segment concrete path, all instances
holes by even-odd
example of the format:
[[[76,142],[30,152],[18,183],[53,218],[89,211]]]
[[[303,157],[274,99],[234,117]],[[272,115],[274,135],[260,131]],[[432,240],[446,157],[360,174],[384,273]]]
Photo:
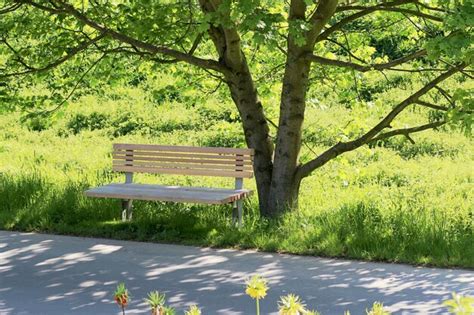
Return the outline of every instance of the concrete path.
[[[117,314],[118,310],[111,297],[116,284],[123,281],[131,291],[132,299],[128,314],[150,314],[142,300],[150,290],[166,291],[169,303],[180,311],[190,304],[200,304],[204,314],[254,314],[254,305],[252,300],[244,294],[244,281],[251,274],[258,273],[269,279],[271,288],[266,299],[262,301],[262,314],[275,314],[278,297],[290,292],[300,295],[308,305],[325,314],[343,314],[343,310],[350,310],[352,314],[365,314],[365,309],[375,301],[383,301],[389,310],[397,314],[425,314],[446,313],[440,305],[453,292],[474,295],[474,271],[425,268],[416,268],[411,266],[272,254],[145,243],[9,232],[0,231],[0,314]]]

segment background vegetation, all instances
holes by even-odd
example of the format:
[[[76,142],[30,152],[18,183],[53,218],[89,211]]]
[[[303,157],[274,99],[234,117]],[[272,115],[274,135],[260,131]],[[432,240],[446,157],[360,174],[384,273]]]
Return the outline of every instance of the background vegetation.
[[[94,81],[96,73],[92,71],[74,97],[50,115],[32,115],[8,106],[12,100],[1,99],[3,112],[0,118],[0,229],[50,232],[77,235],[216,246],[228,246],[273,251],[447,266],[474,267],[474,251],[473,140],[459,131],[452,131],[448,125],[441,129],[413,135],[414,144],[403,137],[393,138],[339,157],[303,181],[299,210],[276,220],[259,219],[256,198],[246,201],[244,227],[239,230],[231,226],[231,207],[206,206],[136,201],[133,223],[121,223],[119,201],[84,198],[82,192],[89,187],[107,183],[124,181],[122,175],[111,172],[111,143],[117,142],[176,144],[206,146],[245,146],[238,116],[224,89],[197,75],[175,75],[186,68],[173,68],[173,76],[167,69],[152,72],[146,62],[134,67],[125,63],[120,65],[127,73],[112,85]],[[340,74],[340,80],[317,86],[310,91],[308,115],[305,121],[303,160],[337,142],[351,137],[362,128],[373,125],[390,106],[407,95],[420,84],[424,77],[394,72],[387,78],[377,72],[370,72],[359,77],[358,89],[354,90],[351,71]],[[225,179],[138,175],[136,179],[141,182],[205,186],[233,186],[233,181]],[[17,98],[24,104],[53,100],[54,89],[37,81],[17,91]],[[264,101],[271,119],[276,119],[279,84],[269,84],[265,91]],[[413,108],[397,122],[398,127],[417,123],[430,114],[426,108]],[[472,82],[453,81],[449,83],[454,88],[461,85],[472,89]],[[248,180],[244,186],[254,187],[254,181]],[[331,89],[338,89],[342,92],[335,97]]]

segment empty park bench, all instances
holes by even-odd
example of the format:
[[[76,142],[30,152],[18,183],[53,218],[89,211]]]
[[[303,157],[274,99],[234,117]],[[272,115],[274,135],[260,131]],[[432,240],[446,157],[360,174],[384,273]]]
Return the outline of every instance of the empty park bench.
[[[122,221],[131,220],[133,211],[132,206],[132,200],[144,200],[189,203],[212,204],[233,204],[233,221],[240,225],[242,221],[242,200],[252,194],[251,190],[243,189],[243,179],[253,177],[253,149],[180,146],[172,146],[141,144],[113,144],[113,171],[125,172],[125,183],[114,183],[86,190],[85,195],[90,197],[122,199]],[[133,173],[152,173],[195,176],[234,177],[235,181],[235,189],[200,187],[171,186],[133,183]]]

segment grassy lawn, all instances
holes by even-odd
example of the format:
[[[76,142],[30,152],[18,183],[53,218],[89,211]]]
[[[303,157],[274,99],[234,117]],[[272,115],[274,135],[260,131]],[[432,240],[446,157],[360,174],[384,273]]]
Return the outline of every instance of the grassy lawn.
[[[224,207],[135,201],[134,222],[121,223],[119,200],[86,199],[82,193],[87,188],[101,184],[124,181],[122,175],[111,172],[111,143],[119,142],[174,144],[209,146],[244,146],[236,113],[231,106],[208,100],[198,107],[184,105],[185,101],[168,99],[158,105],[148,100],[140,88],[124,88],[104,97],[85,96],[72,103],[64,113],[53,122],[36,119],[22,121],[20,113],[8,113],[0,118],[3,128],[0,141],[0,229],[33,231],[134,240],[244,248],[254,248],[260,250],[444,266],[474,267],[474,253],[473,140],[460,133],[443,130],[414,135],[415,145],[402,138],[389,140],[376,148],[366,147],[333,161],[303,181],[299,210],[273,222],[258,218],[256,197],[245,202],[245,221],[242,230],[231,226],[231,207]],[[342,106],[310,107],[304,140],[318,153],[339,137],[340,130],[333,126],[337,123],[344,125],[350,122],[338,121],[349,111]],[[137,175],[137,182],[225,187],[232,187],[233,181],[227,179]],[[412,115],[399,122],[409,124],[418,116]],[[312,151],[306,150],[301,160],[310,158]],[[245,186],[254,188],[254,181],[247,180]],[[365,120],[368,124],[377,118],[366,116]],[[361,107],[359,116],[364,117],[365,110]]]

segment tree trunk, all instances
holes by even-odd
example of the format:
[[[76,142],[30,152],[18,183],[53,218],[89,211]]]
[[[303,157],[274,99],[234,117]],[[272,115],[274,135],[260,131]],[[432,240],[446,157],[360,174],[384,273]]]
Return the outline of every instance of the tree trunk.
[[[261,213],[265,213],[268,205],[272,172],[272,165],[273,145],[271,140],[268,125],[264,113],[261,101],[260,101],[249,70],[245,59],[239,70],[233,71],[227,75],[226,79],[233,100],[237,106],[242,121],[246,142],[249,148],[255,149],[254,164],[254,170]]]
[[[287,56],[280,103],[280,114],[273,167],[272,179],[270,191],[268,207],[264,213],[268,216],[277,216],[289,209],[297,207],[298,196],[301,178],[297,176],[298,159],[301,147],[301,141],[302,129],[305,111],[305,103],[308,80],[311,64],[304,56],[313,51],[316,38],[329,19],[334,14],[338,0],[320,0],[316,12],[309,17],[306,17],[306,1],[291,1],[289,19],[293,21],[310,20],[313,24],[311,29],[304,34],[305,38],[305,44],[298,44],[295,37],[290,34],[288,39]]]
[[[272,216],[276,216],[291,208],[297,207],[297,199],[300,181],[295,177],[301,145],[302,128],[305,109],[305,100],[310,63],[302,58],[299,57],[303,50],[290,47],[283,82],[280,106],[280,117],[276,145],[268,211],[267,215]]]
[[[302,57],[313,50],[315,39],[329,18],[334,12],[337,5],[337,0],[322,0],[311,20],[315,26],[305,35],[307,40],[305,45],[301,46],[296,43],[293,36],[289,36],[287,58],[280,104],[280,114],[274,159],[272,164],[273,147],[266,118],[260,101],[244,54],[241,49],[240,37],[234,26],[211,26],[208,31],[218,54],[220,62],[224,64],[228,70],[224,74],[225,78],[233,99],[239,111],[248,147],[255,149],[254,167],[261,215],[274,217],[288,209],[296,206],[300,183],[300,179],[295,177],[301,145],[301,139],[302,127],[305,109],[305,101],[310,65],[308,58]],[[306,3],[302,1],[295,1],[291,3],[290,20],[305,20]],[[221,1],[199,0],[203,12],[217,12]],[[218,13],[227,18],[231,15],[229,10],[223,10]]]

